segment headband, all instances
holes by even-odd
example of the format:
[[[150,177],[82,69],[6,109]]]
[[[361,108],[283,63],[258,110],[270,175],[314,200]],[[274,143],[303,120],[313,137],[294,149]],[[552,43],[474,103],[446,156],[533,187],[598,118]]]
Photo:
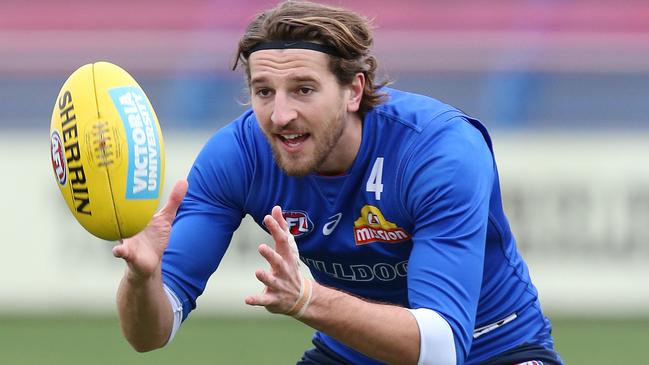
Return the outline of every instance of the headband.
[[[337,57],[341,57],[340,52],[333,47],[323,44],[305,41],[270,41],[266,42],[258,43],[245,52],[245,56],[248,57],[254,52],[262,50],[277,49],[304,49],[316,51],[328,54]]]

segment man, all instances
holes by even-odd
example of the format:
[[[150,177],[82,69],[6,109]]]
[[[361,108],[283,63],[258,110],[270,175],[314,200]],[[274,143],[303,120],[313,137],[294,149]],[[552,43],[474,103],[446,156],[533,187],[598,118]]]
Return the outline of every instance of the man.
[[[434,99],[390,89],[374,83],[376,61],[371,54],[372,36],[367,20],[350,11],[315,4],[288,1],[259,15],[249,26],[239,44],[236,63],[243,63],[249,84],[252,109],[214,135],[202,149],[186,181],[177,182],[166,205],[143,232],[115,247],[114,254],[129,264],[118,291],[118,305],[124,335],[138,352],[165,346],[194,306],[208,279],[215,270],[244,214],[250,214],[275,240],[275,248],[260,244],[259,253],[270,263],[270,270],[255,273],[266,289],[244,300],[248,305],[263,306],[272,313],[287,314],[318,330],[313,339],[316,348],[307,350],[298,364],[510,364],[537,361],[550,365],[562,362],[553,350],[550,325],[543,312],[502,210],[497,172],[487,131],[478,121]],[[298,259],[308,265],[315,281],[300,276]]]

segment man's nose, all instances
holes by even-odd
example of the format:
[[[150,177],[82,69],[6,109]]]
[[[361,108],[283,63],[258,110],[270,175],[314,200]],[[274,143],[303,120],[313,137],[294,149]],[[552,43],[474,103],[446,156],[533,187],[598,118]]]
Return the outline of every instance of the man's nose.
[[[297,118],[297,111],[294,105],[291,101],[289,96],[284,93],[277,92],[275,96],[272,115],[271,116],[271,121],[277,126],[283,127],[292,121]]]

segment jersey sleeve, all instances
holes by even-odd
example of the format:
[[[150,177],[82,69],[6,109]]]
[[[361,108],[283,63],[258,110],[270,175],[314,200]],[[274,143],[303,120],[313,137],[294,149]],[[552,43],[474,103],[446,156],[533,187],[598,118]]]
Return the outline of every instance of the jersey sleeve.
[[[188,191],[180,207],[173,225],[168,246],[163,256],[162,265],[163,282],[176,294],[182,305],[183,311],[183,321],[196,306],[196,298],[202,294],[208,279],[218,266],[228,246],[234,232],[239,226],[244,215],[244,208],[253,167],[244,145],[241,123],[233,123],[220,130],[205,145],[197,157],[188,175]]]
[[[493,157],[482,133],[464,118],[455,117],[442,123],[431,131],[424,130],[424,136],[412,150],[416,151],[405,166],[403,185],[405,189],[404,201],[406,212],[414,219],[413,245],[408,265],[408,295],[411,308],[427,308],[436,311],[449,323],[453,331],[458,365],[463,363],[470,349],[482,279],[490,196],[494,178],[494,162]]]

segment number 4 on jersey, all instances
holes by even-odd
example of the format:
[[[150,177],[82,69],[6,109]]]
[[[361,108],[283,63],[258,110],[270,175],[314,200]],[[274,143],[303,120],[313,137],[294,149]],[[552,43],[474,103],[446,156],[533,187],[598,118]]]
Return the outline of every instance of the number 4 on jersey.
[[[375,192],[375,199],[380,200],[382,191],[383,192],[382,176],[384,157],[377,157],[374,163],[369,177],[366,184],[366,192]]]

